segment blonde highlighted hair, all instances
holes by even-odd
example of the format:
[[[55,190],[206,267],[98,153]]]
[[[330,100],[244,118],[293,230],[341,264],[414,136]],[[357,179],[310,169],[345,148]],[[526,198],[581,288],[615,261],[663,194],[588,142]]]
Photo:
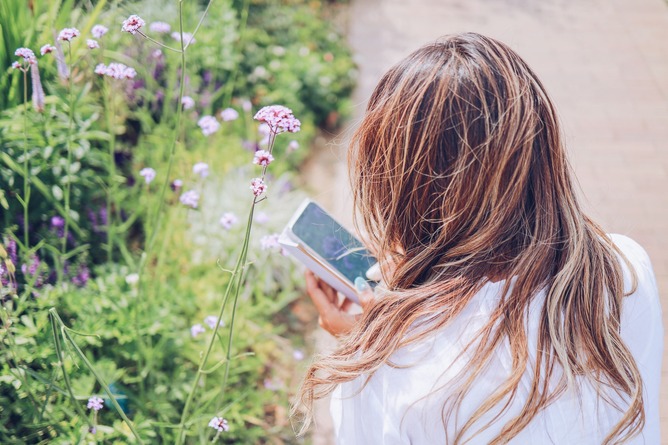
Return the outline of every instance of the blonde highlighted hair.
[[[497,308],[471,348],[472,357],[453,395],[444,401],[444,423],[457,408],[496,349],[506,342],[511,349],[512,369],[507,382],[490,395],[447,443],[462,444],[490,425],[479,422],[497,406],[505,410],[516,397],[521,378],[530,372],[531,384],[520,413],[504,425],[492,444],[506,443],[524,429],[539,412],[559,397],[579,377],[591,382],[609,404],[609,391],[621,395],[627,406],[616,406],[624,414],[603,443],[620,443],[640,432],[644,424],[642,380],[634,359],[620,336],[620,319],[624,289],[623,272],[617,256],[624,257],[599,226],[584,214],[576,197],[555,110],[541,82],[521,58],[503,43],[475,33],[447,36],[412,53],[383,76],[370,99],[367,112],[351,143],[350,164],[352,185],[359,221],[369,236],[369,246],[379,258],[391,258],[396,266],[391,275],[384,277],[389,292],[373,304],[356,327],[331,354],[317,358],[307,371],[297,406],[306,412],[305,428],[309,424],[312,402],[327,395],[338,385],[363,375],[369,377],[383,365],[392,365],[389,358],[398,349],[424,339],[453,320],[488,280],[507,279]],[[526,328],[529,305],[541,307],[537,348],[529,352]]]

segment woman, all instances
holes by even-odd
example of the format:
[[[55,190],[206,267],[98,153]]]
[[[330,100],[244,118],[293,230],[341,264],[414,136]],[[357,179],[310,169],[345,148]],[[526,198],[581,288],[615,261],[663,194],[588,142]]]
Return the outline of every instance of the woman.
[[[349,315],[347,300],[339,307],[336,292],[307,272],[307,290],[319,310],[323,327],[341,337],[337,351],[316,359],[307,372],[299,397],[308,421],[313,401],[333,392],[332,412],[340,444],[353,444],[659,444],[658,394],[662,348],[661,310],[649,257],[640,246],[625,236],[609,235],[584,214],[576,197],[555,110],[541,82],[521,58],[502,43],[475,33],[450,36],[417,50],[386,73],[372,94],[365,117],[353,140],[350,159],[355,205],[368,237],[368,246],[382,262],[383,290],[370,299],[362,284],[363,315]]]

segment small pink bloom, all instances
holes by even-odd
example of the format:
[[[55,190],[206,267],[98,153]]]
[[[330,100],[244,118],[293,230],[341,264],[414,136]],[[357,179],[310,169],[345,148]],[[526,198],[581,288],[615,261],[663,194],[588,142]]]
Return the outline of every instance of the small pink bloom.
[[[183,32],[183,39],[184,45],[189,45],[196,42],[196,40],[192,35],[191,33]],[[172,38],[178,42],[181,42],[181,34],[178,32],[173,32],[170,34]]]
[[[301,122],[297,119],[294,116],[289,108],[279,105],[273,105],[262,108],[258,111],[254,117],[255,120],[266,123],[274,134],[278,134],[284,132],[290,132],[294,133],[300,131]]]
[[[273,233],[275,234],[266,235],[261,238],[260,242],[262,250],[277,250],[282,249],[278,241],[279,237],[279,233]]]
[[[274,159],[274,158],[271,153],[265,150],[259,150],[255,152],[255,155],[253,161],[254,164],[259,165],[265,167],[269,165]]]
[[[142,169],[139,174],[145,179],[146,184],[149,184],[155,179],[156,175],[156,171],[152,168],[148,167]]]
[[[122,31],[131,33],[132,35],[136,34],[139,30],[141,28],[145,25],[145,21],[137,15],[132,14],[125,20],[123,21],[122,26]]]
[[[63,28],[65,29],[61,30],[57,37],[57,40],[70,42],[73,39],[79,36],[80,35],[80,31],[78,29],[74,28]]]
[[[185,205],[194,209],[198,208],[199,199],[200,199],[198,192],[194,190],[190,190],[183,193],[180,197],[180,202]]]
[[[21,64],[19,62],[15,61],[14,61],[11,66],[14,69],[19,69],[21,68]]]
[[[260,224],[265,224],[269,221],[269,217],[265,212],[261,211],[256,214],[255,214],[253,218],[256,223]]]
[[[182,101],[183,109],[186,110],[192,109],[194,107],[195,103],[194,99],[193,99],[189,96],[183,96]]]
[[[209,165],[203,162],[199,162],[193,165],[193,173],[198,175],[202,178],[206,178],[209,174]]]
[[[200,334],[205,332],[205,331],[204,327],[200,324],[196,324],[191,327],[191,336],[194,338],[198,336]]]
[[[252,105],[251,101],[247,100],[243,100],[241,104],[242,108],[245,112],[250,112],[252,109]]]
[[[235,120],[239,117],[239,113],[235,110],[232,108],[227,108],[221,112],[220,116],[223,121],[231,121]]]
[[[213,417],[207,426],[211,427],[220,432],[225,432],[229,431],[229,427],[228,422],[226,419],[219,417]]]
[[[30,64],[32,64],[36,62],[36,58],[34,52],[31,50],[27,48],[19,48],[15,51],[15,55],[24,59],[24,61]]]
[[[296,140],[292,140],[288,145],[288,152],[292,152],[297,150],[299,148],[299,144]]]
[[[108,31],[108,27],[98,24],[92,27],[91,34],[92,34],[94,38],[99,39],[105,35]]]
[[[56,47],[50,44],[46,44],[40,48],[40,53],[43,57],[45,55],[53,52],[56,51]]]
[[[95,40],[91,39],[87,39],[87,45],[89,49],[95,49],[99,48],[99,43]]]
[[[88,399],[87,408],[96,411],[98,411],[102,409],[104,405],[104,403],[103,399],[97,396],[93,396]]]
[[[209,328],[213,330],[215,328],[218,317],[213,315],[205,317],[204,322]],[[224,326],[225,324],[222,319],[219,324],[219,326]]]
[[[151,32],[160,33],[162,34],[170,32],[171,28],[169,24],[164,22],[156,21],[158,22],[153,22],[149,25],[149,29]]]
[[[202,117],[198,121],[198,126],[201,128],[203,135],[208,136],[218,131],[220,127],[219,123],[214,116],[207,115]]]
[[[237,217],[234,213],[230,212],[225,212],[221,217],[219,221],[220,225],[227,230],[230,230],[234,225],[238,223],[238,219]]]
[[[266,192],[267,188],[266,184],[264,182],[261,178],[254,178],[251,182],[250,188],[255,196],[258,197],[264,193]]]

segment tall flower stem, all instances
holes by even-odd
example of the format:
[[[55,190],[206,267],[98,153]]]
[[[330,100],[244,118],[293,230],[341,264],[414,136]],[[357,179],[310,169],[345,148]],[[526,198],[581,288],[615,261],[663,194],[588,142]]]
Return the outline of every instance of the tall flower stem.
[[[72,51],[71,42],[68,42],[68,52],[70,71],[68,81],[69,95],[69,123],[66,141],[67,158],[66,167],[66,180],[64,198],[65,215],[63,215],[65,220],[61,248],[61,253],[63,257],[65,256],[67,245],[70,215],[71,171],[71,162],[72,152],[71,141],[73,130],[74,113],[73,110],[74,106],[72,70]],[[63,261],[62,267],[64,267],[64,257]]]
[[[194,396],[202,376],[205,372],[205,368],[217,337],[224,311],[232,289],[234,289],[234,300],[229,331],[228,346],[226,354],[225,369],[225,379],[227,379],[231,357],[231,353],[232,337],[237,303],[247,263],[246,263],[255,206],[257,202],[257,198],[255,198],[250,210],[245,233],[243,245],[225,292],[218,315],[214,330],[211,336],[206,350],[201,360],[192,385],[182,412],[176,444],[182,445],[185,439],[185,428],[187,419]]]
[[[28,125],[27,114],[28,110],[27,71],[23,71],[24,77],[24,145],[23,153],[24,157],[24,191],[22,200],[24,221],[23,222],[24,229],[23,238],[24,248],[27,252],[30,248],[29,243],[29,212],[30,190],[30,173],[29,168],[28,145],[27,129]]]
[[[111,264],[113,257],[113,250],[115,234],[113,225],[112,202],[115,198],[116,188],[116,183],[115,178],[116,174],[115,157],[115,135],[113,123],[115,112],[114,100],[111,94],[111,86],[104,94],[105,107],[107,111],[107,127],[109,134],[109,179],[106,205],[107,227],[107,259]]]

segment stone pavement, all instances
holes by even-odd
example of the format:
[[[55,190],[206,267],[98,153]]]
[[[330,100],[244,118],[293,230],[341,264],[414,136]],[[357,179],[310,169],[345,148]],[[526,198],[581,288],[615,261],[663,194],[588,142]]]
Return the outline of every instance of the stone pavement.
[[[519,53],[539,75],[559,110],[573,167],[579,180],[587,210],[608,232],[626,234],[645,247],[653,261],[663,304],[664,325],[668,326],[668,151],[668,4],[661,0],[351,0],[348,21],[348,33],[360,70],[359,86],[355,96],[355,118],[344,131],[318,150],[307,175],[318,179],[317,198],[343,221],[349,223],[351,212],[349,193],[342,192],[347,185],[345,158],[347,135],[363,112],[366,101],[379,78],[390,66],[421,45],[445,34],[464,31],[476,31],[504,41]],[[668,445],[668,361],[665,356],[661,396],[663,444]],[[324,445],[331,443],[330,426],[324,409],[313,444]],[[332,181],[321,182],[328,175]]]

